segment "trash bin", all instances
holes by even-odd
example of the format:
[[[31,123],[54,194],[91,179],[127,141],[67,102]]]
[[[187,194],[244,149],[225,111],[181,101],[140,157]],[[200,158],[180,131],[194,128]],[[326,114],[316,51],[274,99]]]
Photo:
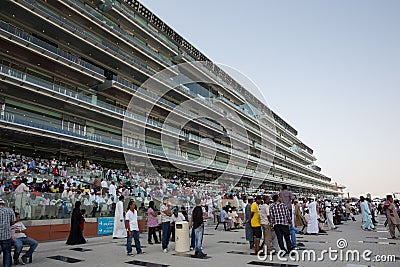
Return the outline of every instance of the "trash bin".
[[[189,223],[185,221],[181,222],[176,222],[175,225],[175,251],[178,252],[186,252],[190,251],[190,247],[189,228]]]

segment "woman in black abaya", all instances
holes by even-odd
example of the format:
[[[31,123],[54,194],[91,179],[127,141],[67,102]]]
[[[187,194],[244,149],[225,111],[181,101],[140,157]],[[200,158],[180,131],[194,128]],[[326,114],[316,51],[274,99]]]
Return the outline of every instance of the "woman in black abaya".
[[[83,236],[80,226],[81,221],[84,220],[80,210],[81,202],[76,200],[75,207],[72,212],[71,219],[71,228],[69,236],[67,241],[66,244],[71,245],[79,244],[83,244],[87,242],[86,241]]]

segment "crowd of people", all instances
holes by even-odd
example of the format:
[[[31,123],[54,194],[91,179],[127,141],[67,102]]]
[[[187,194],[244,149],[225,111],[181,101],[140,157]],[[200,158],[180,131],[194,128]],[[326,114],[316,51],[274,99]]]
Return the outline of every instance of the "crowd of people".
[[[329,231],[335,231],[338,226],[351,219],[354,223],[357,221],[354,216],[360,212],[362,216],[361,229],[369,231],[372,231],[377,223],[375,219],[378,211],[386,215],[385,227],[387,225],[392,239],[397,239],[395,232],[396,227],[400,233],[399,202],[394,200],[393,195],[387,195],[384,201],[376,204],[369,198],[365,198],[361,196],[357,203],[351,204],[351,200],[335,201],[328,199],[317,198],[313,196],[306,198],[297,198],[283,185],[282,190],[277,194],[269,195],[247,196],[248,203],[245,208],[245,223],[246,239],[249,243],[250,249],[254,249],[256,253],[273,253],[282,250],[288,253],[292,250],[305,245],[296,241],[296,234],[314,235],[321,234],[327,234],[326,228]],[[260,245],[261,238],[264,242]]]
[[[139,203],[147,204],[153,198],[161,199],[165,195],[179,198],[180,203],[184,201],[194,203],[194,196],[199,192],[205,191],[197,189],[203,186],[190,179],[178,179],[174,176],[170,179],[160,178],[158,174],[130,173],[126,171],[117,169],[104,169],[97,165],[88,161],[84,164],[80,161],[68,164],[54,160],[46,160],[34,159],[12,154],[2,153],[1,163],[2,169],[0,187],[0,194],[8,206],[20,212],[22,218],[29,219],[64,218],[70,216],[74,203],[79,200],[88,212],[87,216],[108,216],[113,214],[120,193],[125,196],[135,196]],[[85,176],[76,174],[82,174],[86,169]]]
[[[351,220],[356,221],[354,215],[362,213],[362,229],[368,231],[373,230],[377,213],[386,214],[391,237],[395,238],[395,227],[400,230],[399,203],[389,196],[378,204],[370,199],[362,197],[357,201],[332,199],[321,196],[309,196],[289,191],[285,185],[278,191],[236,187],[232,184],[221,184],[205,182],[195,178],[186,178],[177,176],[163,177],[159,174],[140,171],[134,173],[124,170],[103,168],[98,164],[80,160],[67,163],[55,159],[49,160],[35,159],[8,153],[1,153],[2,176],[0,191],[3,205],[12,208],[13,216],[1,214],[7,220],[20,222],[18,218],[29,219],[71,217],[71,229],[67,244],[85,244],[84,231],[85,217],[114,216],[114,227],[113,238],[127,238],[127,254],[132,255],[132,240],[138,254],[143,253],[139,239],[139,218],[146,220],[148,244],[161,244],[162,251],[168,253],[169,242],[174,240],[175,235],[174,231],[176,222],[187,221],[191,226],[191,242],[190,249],[195,251],[195,257],[206,257],[202,245],[205,224],[211,221],[216,223],[215,230],[222,222],[226,231],[236,228],[244,228],[249,245],[257,253],[269,253],[280,250],[288,252],[303,245],[296,240],[296,234],[325,234],[326,230],[333,231],[344,221]],[[31,250],[19,260],[19,254],[14,254],[14,261],[24,263],[38,245],[24,236],[26,244],[31,245]]]
[[[222,198],[220,210],[214,204],[213,208],[218,216],[213,217],[217,229],[220,222],[224,224],[224,229],[228,231],[235,227],[245,227],[246,239],[249,243],[250,249],[254,249],[255,253],[274,253],[283,249],[286,253],[305,245],[296,241],[296,234],[314,235],[327,233],[326,229],[333,232],[345,221],[351,220],[356,223],[354,215],[361,212],[363,229],[365,223],[375,217],[370,214],[377,211],[369,201],[361,197],[359,201],[352,205],[350,200],[336,201],[309,196],[308,198],[298,198],[284,185],[281,191],[273,194],[249,195],[242,196],[240,205],[244,211],[243,222],[236,212],[237,206],[229,192],[228,198]],[[186,221],[191,221],[190,217],[202,222],[202,229],[197,229],[199,222],[191,231],[192,239],[190,249],[195,251],[195,257],[205,257],[201,246],[202,238],[196,237],[204,232],[204,223],[209,219],[208,208],[204,200],[198,199],[197,205],[201,211],[201,215],[195,213],[194,209],[182,207],[171,207],[171,201],[165,197],[159,209],[155,208],[155,203],[151,200],[145,211],[148,231],[148,241],[150,245],[161,243],[161,247],[164,252],[168,252],[168,246],[175,222]],[[387,196],[383,206],[384,212],[387,216],[390,233],[394,239],[394,229],[400,227],[398,216],[399,208],[395,203],[392,196]],[[114,234],[114,238],[127,238],[126,225],[124,225],[123,196],[120,197],[119,211],[116,210]],[[130,246],[128,241],[128,254],[131,255]],[[137,248],[138,254],[143,252]],[[130,202],[136,201],[132,198]]]
[[[395,232],[396,227],[400,233],[400,208],[399,201],[394,199],[392,195],[387,195],[384,201],[379,202],[381,203],[375,204],[373,203],[370,198],[365,198],[364,196],[360,196],[359,205],[362,216],[362,224],[361,229],[367,231],[373,231],[377,223],[376,216],[378,213],[386,215],[386,220],[384,224],[385,227],[388,227],[391,239],[397,239]]]
[[[297,243],[296,234],[309,234],[313,235],[326,233],[324,225],[327,225],[328,230],[335,230],[342,221],[347,219],[353,215],[348,200],[344,206],[342,203],[333,203],[328,199],[317,199],[311,196],[307,198],[296,198],[292,192],[284,185],[279,193],[271,195],[259,195],[254,198],[250,195],[247,199],[248,203],[245,209],[246,238],[249,242],[250,248],[255,250],[256,255],[262,248],[264,253],[272,253],[275,251],[283,250],[287,253],[304,245],[301,243]],[[260,241],[263,236],[263,245],[260,245]]]
[[[185,221],[189,223],[192,229],[190,250],[195,250],[195,257],[206,257],[202,250],[202,241],[204,229],[204,224],[208,217],[204,203],[198,197],[195,201],[195,206],[190,211],[190,215],[183,205],[180,211],[176,206],[172,207],[169,197],[164,197],[159,209],[156,208],[155,202],[151,200],[145,210],[145,214],[147,225],[147,237],[149,245],[157,244],[161,244],[162,251],[166,253],[169,251],[169,242],[175,240],[175,223]],[[133,238],[137,254],[145,253],[141,249],[139,238],[138,209],[134,198],[125,199],[122,194],[116,206],[114,220],[113,238],[127,238],[127,255],[132,257],[132,238]],[[124,200],[128,200],[127,210],[124,210]]]

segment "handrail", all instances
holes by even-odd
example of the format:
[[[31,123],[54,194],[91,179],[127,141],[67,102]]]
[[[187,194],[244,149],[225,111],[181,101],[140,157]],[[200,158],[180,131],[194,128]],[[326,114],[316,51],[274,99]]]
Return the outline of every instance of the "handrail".
[[[171,158],[186,162],[187,163],[193,163],[188,159],[191,157],[198,157],[195,155],[188,154],[189,157],[179,154],[174,150],[170,149],[168,154],[161,145],[153,145],[149,144],[143,145],[133,144],[131,145],[125,141],[123,146],[121,138],[115,138],[108,136],[98,135],[100,134],[87,135],[58,128],[54,124],[41,122],[38,117],[26,116],[26,111],[24,115],[13,113],[14,116],[5,116],[0,119],[2,120],[6,120],[10,122],[54,132],[66,135],[73,136],[77,138],[81,138],[111,145],[119,147],[124,147],[138,151],[152,154],[158,156]],[[232,164],[226,164],[221,162],[213,161],[210,159],[204,158],[199,161],[197,160],[201,165],[210,166],[222,170],[228,170],[235,173],[244,173],[250,176],[263,179],[265,174],[257,172]],[[322,184],[326,184],[326,182],[320,181],[316,178],[312,177],[306,177],[307,179],[311,178],[312,181]],[[281,169],[290,170],[286,168],[278,165],[274,165]],[[302,176],[306,176],[305,174],[301,174]],[[175,154],[170,152],[176,152]]]
[[[53,11],[46,7],[33,0],[20,0],[44,12],[53,19],[57,21],[59,25],[65,25],[70,28],[74,31],[93,40],[98,43],[98,45],[106,48],[105,50],[109,49],[118,54],[121,58],[126,59],[133,63],[137,67],[151,75],[157,73],[157,71],[145,64],[133,57],[125,53],[122,53],[119,48],[114,45],[107,42],[99,38],[93,34],[72,22],[68,20],[64,19],[60,15],[53,12]]]
[[[104,16],[98,13],[92,11],[91,8],[85,5],[78,1],[74,0],[66,0],[69,2],[74,4],[82,11],[89,15],[100,23],[108,28],[109,30],[118,32],[120,35],[132,42],[136,45],[147,51],[149,53],[154,56],[158,59],[162,61],[169,66],[171,66],[172,62],[164,58],[159,54],[154,51],[147,46],[143,44],[139,41],[134,38],[123,31],[114,23],[113,24],[115,25],[109,25],[110,21]]]
[[[86,102],[89,104],[93,104],[98,106],[128,117],[129,118],[143,122],[145,121],[149,124],[159,128],[167,130],[171,132],[179,135],[183,137],[188,137],[195,140],[200,142],[204,139],[200,137],[193,134],[188,135],[182,131],[173,127],[167,125],[163,125],[162,123],[155,121],[150,118],[146,118],[143,116],[128,112],[121,108],[116,107],[110,104],[100,101],[95,104],[91,102],[91,97],[78,93],[63,87],[41,79],[29,74],[19,71],[13,69],[2,65],[0,65],[0,73],[4,73],[18,78],[21,80],[34,84],[39,85],[56,92],[81,100]],[[257,158],[237,150],[234,152],[243,157],[249,158],[255,161],[260,161],[266,164],[265,160]],[[102,133],[98,134],[96,138],[103,138],[107,136],[111,136],[111,139],[116,140],[120,139],[119,135],[115,135]],[[141,88],[137,88],[140,92],[150,97],[156,98],[155,95]],[[222,151],[231,152],[229,148],[219,144],[215,144],[218,148],[224,150]],[[233,132],[228,132],[236,136],[240,136]],[[172,108],[174,103],[170,103]],[[122,82],[125,80],[121,79],[119,80]]]
[[[19,38],[34,44],[70,61],[104,76],[104,70],[75,56],[66,52],[39,39],[5,22],[0,20],[0,29],[13,35]]]

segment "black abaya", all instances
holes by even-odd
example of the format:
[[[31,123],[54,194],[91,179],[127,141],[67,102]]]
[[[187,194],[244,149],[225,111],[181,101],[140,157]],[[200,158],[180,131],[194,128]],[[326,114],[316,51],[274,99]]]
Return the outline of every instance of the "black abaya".
[[[82,244],[86,243],[86,241],[83,236],[82,232],[80,228],[80,224],[83,219],[81,212],[79,207],[75,207],[72,212],[71,221],[71,228],[69,236],[67,242],[68,245]]]

